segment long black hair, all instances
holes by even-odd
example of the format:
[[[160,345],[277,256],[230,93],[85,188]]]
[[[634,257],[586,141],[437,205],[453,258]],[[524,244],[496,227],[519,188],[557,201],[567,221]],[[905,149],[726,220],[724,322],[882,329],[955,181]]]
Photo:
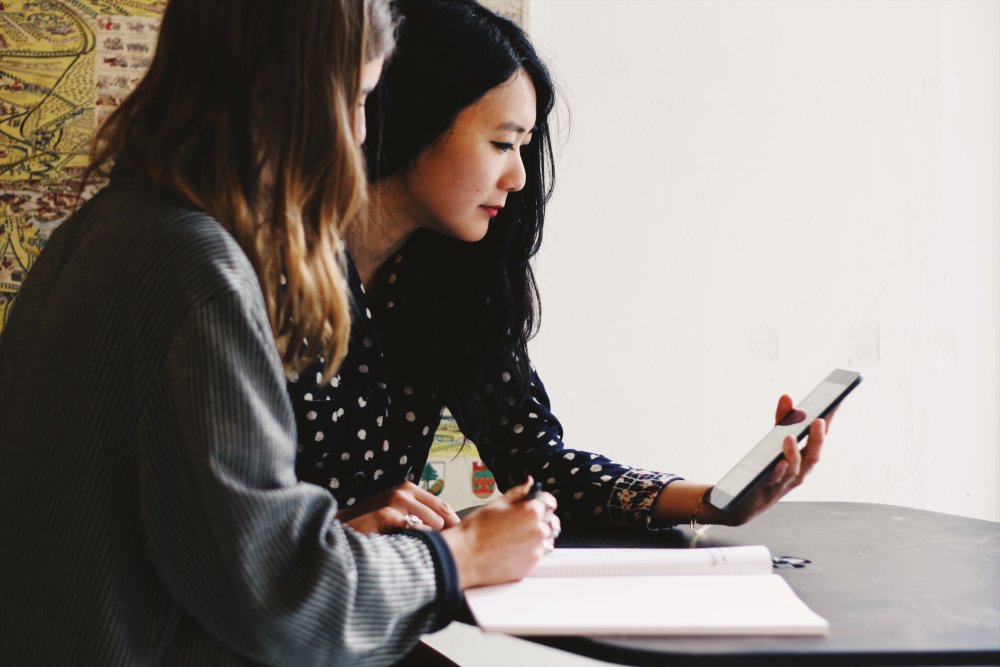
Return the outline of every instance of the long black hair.
[[[388,64],[376,92],[367,103],[368,138],[365,146],[370,181],[375,182],[406,171],[420,153],[449,129],[461,111],[523,69],[530,78],[536,92],[536,122],[531,142],[520,150],[527,178],[524,188],[511,194],[482,241],[468,244],[424,229],[414,233],[403,248],[407,265],[406,308],[399,309],[401,319],[383,336],[391,373],[399,379],[430,381],[462,423],[483,423],[487,413],[495,417],[515,407],[526,396],[531,375],[526,343],[535,334],[540,315],[540,302],[530,260],[537,252],[542,239],[545,206],[553,188],[554,168],[548,119],[554,105],[554,87],[549,73],[522,28],[471,0],[395,0],[401,23],[394,59]],[[479,433],[465,433],[475,441]]]

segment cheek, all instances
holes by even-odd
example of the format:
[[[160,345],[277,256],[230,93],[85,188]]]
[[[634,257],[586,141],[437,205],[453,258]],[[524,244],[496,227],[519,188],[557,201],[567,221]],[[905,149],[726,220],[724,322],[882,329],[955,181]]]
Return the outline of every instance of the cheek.
[[[458,208],[468,206],[472,200],[478,198],[483,189],[483,185],[477,174],[471,169],[459,167],[444,173],[442,177],[438,179],[439,199],[445,203],[450,203],[449,208]]]
[[[496,177],[490,170],[489,159],[471,148],[452,145],[451,149],[429,156],[420,166],[418,178],[414,185],[420,190],[427,207],[442,221],[458,216],[463,217],[483,203],[488,194],[495,187],[495,182],[490,180]]]
[[[487,142],[483,141],[472,145],[456,146],[449,156],[449,163],[451,167],[448,176],[453,188],[461,192],[463,197],[477,196],[489,191],[495,187],[496,179],[492,168],[497,159],[485,149],[480,144],[488,146]]]
[[[461,175],[460,180],[464,191],[469,195],[480,195],[493,189],[495,185],[495,179],[493,174],[486,166],[473,162],[468,164]]]

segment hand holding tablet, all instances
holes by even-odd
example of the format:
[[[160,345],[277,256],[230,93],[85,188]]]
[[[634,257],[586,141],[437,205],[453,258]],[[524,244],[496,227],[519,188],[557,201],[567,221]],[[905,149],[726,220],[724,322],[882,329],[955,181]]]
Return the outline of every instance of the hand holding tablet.
[[[730,511],[749,493],[769,476],[784,457],[783,445],[786,438],[791,434],[799,443],[805,438],[815,420],[827,418],[839,404],[863,380],[860,373],[839,369],[832,372],[794,409],[788,412],[780,422],[710,490],[706,501],[714,507],[724,511]]]

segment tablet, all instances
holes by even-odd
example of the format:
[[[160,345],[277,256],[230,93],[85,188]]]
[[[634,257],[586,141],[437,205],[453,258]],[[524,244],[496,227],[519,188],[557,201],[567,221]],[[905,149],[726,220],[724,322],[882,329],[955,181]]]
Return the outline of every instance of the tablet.
[[[783,458],[782,444],[787,435],[794,435],[799,443],[805,438],[813,421],[828,416],[839,404],[862,380],[862,374],[853,371],[837,369],[832,372],[809,394],[795,408],[790,414],[769,433],[731,470],[711,489],[708,498],[709,504],[721,510],[728,511],[770,474],[779,461]]]

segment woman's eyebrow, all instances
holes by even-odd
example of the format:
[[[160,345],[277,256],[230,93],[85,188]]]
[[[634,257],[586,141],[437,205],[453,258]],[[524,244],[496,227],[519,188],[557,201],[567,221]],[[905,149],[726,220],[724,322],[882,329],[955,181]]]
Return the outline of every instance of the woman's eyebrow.
[[[498,125],[496,129],[506,131],[512,131],[520,134],[531,133],[535,132],[537,128],[533,127],[530,129],[526,129],[517,123],[512,121],[508,121]]]

